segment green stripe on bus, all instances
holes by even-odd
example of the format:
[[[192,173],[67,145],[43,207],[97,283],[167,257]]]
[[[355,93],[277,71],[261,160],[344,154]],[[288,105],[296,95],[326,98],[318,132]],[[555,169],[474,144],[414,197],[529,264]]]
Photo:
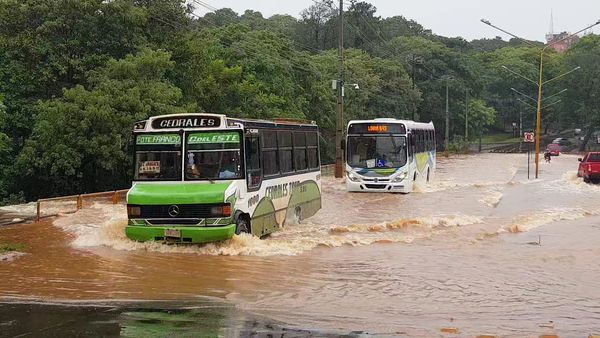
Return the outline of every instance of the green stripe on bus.
[[[137,135],[136,140],[136,144],[141,145],[176,145],[181,143],[181,136],[177,134],[145,134],[143,135]]]
[[[201,144],[224,143],[240,143],[240,136],[238,132],[220,132],[218,133],[195,133],[189,134],[188,139],[188,144]]]

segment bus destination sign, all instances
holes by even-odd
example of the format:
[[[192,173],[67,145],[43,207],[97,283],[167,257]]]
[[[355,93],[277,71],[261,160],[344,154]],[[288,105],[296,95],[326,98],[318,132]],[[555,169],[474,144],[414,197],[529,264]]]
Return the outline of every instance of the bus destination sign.
[[[400,123],[354,123],[349,126],[348,131],[349,134],[405,134],[406,130],[404,125]]]
[[[379,133],[379,132],[383,133],[387,133],[388,131],[388,125],[368,125],[368,132],[372,132]]]
[[[221,123],[221,117],[218,116],[200,115],[191,116],[187,115],[173,116],[166,117],[154,119],[151,126],[155,129],[182,128],[180,129],[193,128],[203,128],[201,127],[212,128],[219,127]]]

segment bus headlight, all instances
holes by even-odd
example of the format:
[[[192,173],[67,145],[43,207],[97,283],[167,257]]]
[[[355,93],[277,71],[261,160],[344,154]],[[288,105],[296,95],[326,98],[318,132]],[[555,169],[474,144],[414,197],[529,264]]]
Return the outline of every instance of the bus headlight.
[[[230,217],[231,215],[231,206],[230,204],[226,204],[222,206],[213,206],[211,209],[211,216],[216,217]]]
[[[136,217],[141,215],[141,208],[138,206],[128,206],[127,209],[128,215],[131,219],[131,217]]]
[[[359,179],[356,175],[351,172],[347,172],[347,175],[348,179],[349,179],[354,182],[358,182],[359,180]]]
[[[406,174],[408,173],[404,172],[402,173],[401,173],[395,177],[392,181],[393,182],[400,182],[408,175]]]

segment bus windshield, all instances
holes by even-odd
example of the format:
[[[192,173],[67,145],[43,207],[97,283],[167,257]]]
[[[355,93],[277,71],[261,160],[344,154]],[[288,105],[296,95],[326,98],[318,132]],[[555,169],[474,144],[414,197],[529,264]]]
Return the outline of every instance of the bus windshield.
[[[187,134],[187,147],[185,171],[185,177],[189,180],[239,179],[244,177],[241,164],[241,151],[240,132],[236,131],[198,132]]]
[[[347,162],[351,167],[368,168],[396,168],[404,166],[407,161],[406,136],[378,135],[372,136],[349,136],[347,147],[348,151]]]
[[[135,180],[181,180],[181,136],[177,134],[156,133],[158,134],[140,134],[136,135],[135,144]]]

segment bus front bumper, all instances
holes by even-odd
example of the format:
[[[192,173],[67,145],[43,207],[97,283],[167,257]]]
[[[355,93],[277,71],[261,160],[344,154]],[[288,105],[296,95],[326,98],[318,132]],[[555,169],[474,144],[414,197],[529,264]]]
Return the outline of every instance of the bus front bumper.
[[[149,241],[156,241],[174,243],[204,243],[224,240],[232,238],[235,233],[236,228],[236,224],[232,224],[221,226],[210,226],[198,227],[170,225],[168,226],[148,226],[127,224],[126,229],[126,235],[129,239],[142,242]]]
[[[411,191],[405,185],[405,181],[397,182],[359,182],[354,182],[347,179],[346,182],[347,187],[347,191],[352,192],[397,192],[406,193]]]

